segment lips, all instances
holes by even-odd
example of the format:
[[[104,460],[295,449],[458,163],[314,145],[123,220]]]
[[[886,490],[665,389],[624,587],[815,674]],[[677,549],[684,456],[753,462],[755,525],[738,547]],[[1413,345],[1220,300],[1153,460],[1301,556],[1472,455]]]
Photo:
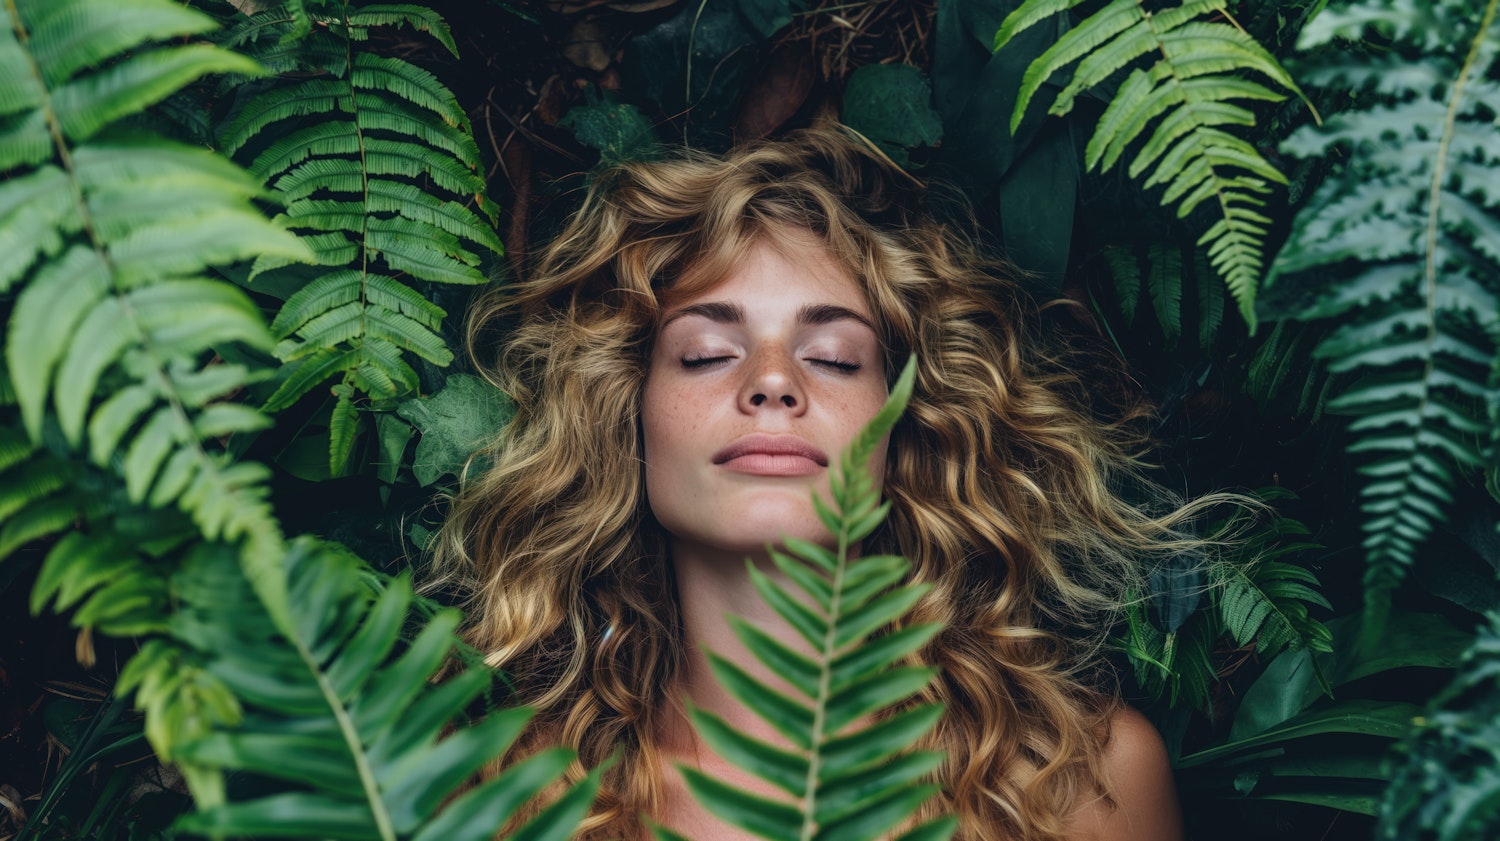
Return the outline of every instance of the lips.
[[[738,472],[772,476],[793,476],[808,475],[828,466],[827,455],[797,436],[782,435],[750,434],[736,440],[713,456],[713,463]]]

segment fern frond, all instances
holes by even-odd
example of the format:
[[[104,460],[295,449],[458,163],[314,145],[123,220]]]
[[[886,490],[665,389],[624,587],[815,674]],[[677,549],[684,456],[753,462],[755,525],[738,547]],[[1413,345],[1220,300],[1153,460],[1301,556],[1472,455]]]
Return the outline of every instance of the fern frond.
[[[154,103],[187,82],[217,72],[257,73],[251,60],[204,44],[149,46],[147,40],[207,31],[213,20],[166,0],[126,0],[102,18],[137,14],[166,28],[151,35],[132,22],[106,32],[86,0],[18,0],[6,6],[0,38],[0,60],[17,72],[17,93],[4,98],[14,127],[42,126],[47,148],[4,156],[10,169],[0,187],[0,208],[19,208],[20,201],[60,210],[43,215],[52,228],[6,268],[5,283],[19,289],[6,334],[7,367],[28,435],[39,441],[47,419],[54,416],[69,446],[87,448],[93,462],[121,473],[130,498],[156,506],[178,506],[208,539],[243,541],[245,569],[276,619],[287,620],[275,565],[282,537],[265,501],[264,474],[251,465],[226,465],[216,437],[260,428],[259,415],[214,408],[227,394],[245,385],[250,373],[238,365],[205,375],[213,345],[235,343],[268,349],[271,344],[256,307],[231,285],[198,277],[208,266],[268,254],[303,260],[308,252],[296,239],[273,225],[250,202],[265,191],[244,173],[206,150],[112,131],[110,123]],[[20,217],[5,215],[6,229]]]
[[[1157,318],[1169,345],[1174,345],[1182,330],[1183,261],[1181,251],[1169,245],[1153,245],[1149,258],[1149,270],[1146,276],[1146,283]]]
[[[879,525],[887,512],[866,466],[879,440],[890,430],[908,400],[917,368],[911,359],[892,390],[890,400],[842,454],[831,480],[831,505],[817,501],[818,513],[833,530],[836,550],[800,540],[788,540],[785,552],[772,550],[772,561],[802,593],[797,596],[750,564],[752,582],[763,599],[807,641],[811,655],[797,652],[742,621],[731,622],[736,634],[752,655],[791,683],[796,695],[779,693],[725,659],[710,652],[709,663],[720,684],[785,736],[794,747],[790,751],[739,733],[713,714],[694,709],[689,713],[699,734],[716,752],[790,795],[790,803],[742,792],[690,767],[681,770],[696,799],[729,823],[767,838],[870,839],[888,834],[938,789],[925,781],[941,760],[941,753],[909,751],[910,745],[935,725],[942,710],[936,705],[915,705],[863,727],[855,722],[906,702],[929,683],[933,669],[895,664],[917,652],[938,629],[938,625],[908,626],[870,643],[870,635],[899,621],[926,588],[900,584],[910,564],[896,555],[850,559],[850,547]],[[957,826],[950,818],[924,824],[905,837],[949,838]]]
[[[1186,265],[1183,250],[1177,246],[1154,242],[1144,249],[1133,249],[1122,246],[1108,246],[1101,254],[1113,283],[1116,300],[1127,326],[1132,323],[1141,300],[1143,287],[1167,346],[1175,346],[1182,337],[1184,323],[1195,322],[1198,326],[1196,340],[1199,348],[1208,349],[1213,345],[1223,321],[1226,295],[1222,285],[1217,282],[1204,254],[1194,251],[1191,272]]]
[[[328,23],[347,26],[352,40],[366,40],[370,28],[405,24],[418,31],[427,33],[444,46],[453,57],[458,58],[458,51],[446,22],[432,9],[410,4],[370,4],[350,11],[345,21],[332,20]]]
[[[417,378],[410,356],[447,366],[453,356],[439,332],[445,312],[420,293],[414,283],[477,284],[487,281],[483,266],[504,250],[494,229],[497,207],[489,200],[468,118],[452,93],[430,73],[400,59],[378,56],[354,49],[374,28],[406,25],[434,35],[450,51],[455,48],[445,22],[433,11],[409,4],[350,4],[309,2],[306,9],[319,26],[298,44],[301,55],[284,80],[249,101],[222,129],[222,143],[278,194],[286,209],[276,220],[299,234],[317,254],[317,263],[332,270],[289,297],[272,326],[280,342],[274,352],[288,366],[266,409],[283,409],[331,378],[352,390],[348,405],[387,410],[415,391]],[[254,56],[284,45],[246,30],[238,34]],[[280,271],[286,262],[271,256],[255,262],[252,281]],[[336,448],[353,440],[340,434],[329,462],[342,464],[346,455]],[[361,418],[350,408],[340,418]],[[344,57],[331,64],[325,59],[336,53]]]
[[[1116,297],[1127,325],[1133,322],[1142,287],[1142,276],[1140,266],[1135,253],[1124,247],[1112,247],[1105,250],[1102,255],[1115,286]]]
[[[1380,803],[1377,837],[1384,841],[1418,837],[1444,841],[1460,841],[1492,833],[1500,818],[1500,760],[1495,746],[1500,745],[1500,616],[1492,612],[1461,662],[1457,676],[1418,720],[1419,724],[1393,753],[1395,771]]]
[[[1252,145],[1221,127],[1254,125],[1254,114],[1236,101],[1280,101],[1288,90],[1301,94],[1294,81],[1266,50],[1238,27],[1205,17],[1226,15],[1226,0],[1185,0],[1181,5],[1152,12],[1135,0],[1115,0],[1076,25],[1027,68],[1010,123],[1014,132],[1043,83],[1072,67],[1072,76],[1048,110],[1053,115],[1069,114],[1078,95],[1104,84],[1119,71],[1137,64],[1121,84],[1097,124],[1084,156],[1088,168],[1108,169],[1117,164],[1129,148],[1144,140],[1127,170],[1147,188],[1163,185],[1162,204],[1176,206],[1180,218],[1209,201],[1218,219],[1198,238],[1214,269],[1225,282],[1252,331],[1256,324],[1254,302],[1264,264],[1264,241],[1270,221],[1261,210],[1273,185],[1287,181]],[[1022,31],[1079,5],[1084,0],[1027,0],[1006,17],[994,39],[997,51]]]
[[[1211,708],[1213,689],[1218,680],[1218,666],[1213,655],[1213,647],[1219,636],[1220,627],[1201,612],[1193,615],[1174,632],[1162,632],[1147,616],[1146,601],[1136,601],[1126,609],[1124,634],[1114,638],[1113,644],[1126,655],[1131,664],[1136,682],[1144,691],[1156,698],[1165,698],[1170,705],[1183,704],[1206,713]]]
[[[0,532],[0,561],[5,560],[18,549],[34,541],[50,537],[102,515],[107,509],[106,502],[78,486],[78,472],[75,466],[41,448],[23,430],[0,426]]]
[[[1319,582],[1312,572],[1298,565],[1263,557],[1248,564],[1224,563],[1215,565],[1211,570],[1220,617],[1226,630],[1239,646],[1254,643],[1261,654],[1273,655],[1287,648],[1306,648],[1317,651],[1331,651],[1331,635],[1326,626],[1309,615],[1309,605],[1332,609],[1330,605],[1318,590]]]
[[[1353,415],[1351,452],[1361,455],[1367,609],[1377,616],[1434,528],[1446,519],[1459,477],[1482,466],[1481,443],[1494,428],[1488,413],[1500,322],[1500,192],[1493,189],[1500,160],[1494,149],[1492,117],[1500,108],[1500,86],[1493,84],[1496,2],[1489,0],[1479,16],[1463,3],[1389,3],[1374,9],[1332,3],[1309,26],[1303,42],[1310,46],[1378,24],[1425,51],[1380,50],[1378,56],[1347,54],[1317,72],[1321,82],[1366,92],[1368,105],[1337,114],[1325,127],[1301,129],[1285,141],[1285,152],[1298,157],[1329,156],[1343,162],[1300,212],[1269,279],[1291,275],[1310,290],[1315,303],[1287,314],[1301,320],[1337,319],[1338,328],[1320,342],[1316,354],[1347,381],[1328,408]]]
[[[246,836],[283,833],[295,826],[299,834],[352,839],[428,839],[488,841],[523,802],[554,784],[574,758],[560,748],[540,753],[465,792],[470,776],[505,752],[531,715],[528,709],[499,710],[474,723],[464,713],[496,677],[485,668],[469,668],[432,685],[456,646],[457,612],[419,609],[406,577],[372,588],[368,568],[341,547],[300,538],[288,545],[289,594],[298,620],[288,637],[276,632],[246,593],[231,556],[209,544],[194,552],[173,584],[184,606],[177,625],[179,639],[207,674],[227,688],[245,709],[241,725],[223,724],[177,749],[182,761],[202,768],[248,774],[276,782],[275,794],[212,804],[183,820],[186,830],[212,835]],[[589,808],[603,769],[597,769],[513,837],[566,838]]]

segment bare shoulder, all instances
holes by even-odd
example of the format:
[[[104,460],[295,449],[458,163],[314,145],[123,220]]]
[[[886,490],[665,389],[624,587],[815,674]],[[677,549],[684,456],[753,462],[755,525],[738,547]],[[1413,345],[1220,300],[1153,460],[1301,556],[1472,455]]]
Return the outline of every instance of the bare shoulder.
[[[1161,737],[1145,717],[1131,708],[1122,706],[1112,717],[1110,735],[1104,754],[1103,770],[1106,784],[1114,800],[1113,808],[1101,801],[1092,801],[1081,808],[1074,819],[1075,837],[1092,841],[1179,841],[1182,837],[1181,816],[1168,756]]]

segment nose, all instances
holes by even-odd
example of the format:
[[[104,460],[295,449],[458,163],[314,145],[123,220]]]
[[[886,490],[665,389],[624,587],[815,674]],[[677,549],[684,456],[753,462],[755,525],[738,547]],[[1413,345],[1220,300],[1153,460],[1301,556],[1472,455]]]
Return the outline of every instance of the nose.
[[[805,389],[794,360],[783,354],[762,353],[752,358],[746,370],[746,378],[740,390],[739,399],[740,409],[748,414],[771,409],[786,409],[797,415],[804,412],[807,404]]]

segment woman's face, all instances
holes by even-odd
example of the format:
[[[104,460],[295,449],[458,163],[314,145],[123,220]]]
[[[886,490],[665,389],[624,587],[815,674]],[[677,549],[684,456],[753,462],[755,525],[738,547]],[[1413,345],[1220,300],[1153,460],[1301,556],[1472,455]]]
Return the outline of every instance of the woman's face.
[[[829,466],[887,398],[883,353],[873,327],[874,319],[858,286],[810,236],[787,237],[774,246],[761,239],[729,277],[701,294],[674,300],[668,293],[648,369],[642,412],[647,494],[654,515],[672,537],[675,551],[752,553],[787,535],[829,544],[831,540],[810,504],[814,488],[827,499]],[[885,462],[884,441],[870,463],[878,482]]]

